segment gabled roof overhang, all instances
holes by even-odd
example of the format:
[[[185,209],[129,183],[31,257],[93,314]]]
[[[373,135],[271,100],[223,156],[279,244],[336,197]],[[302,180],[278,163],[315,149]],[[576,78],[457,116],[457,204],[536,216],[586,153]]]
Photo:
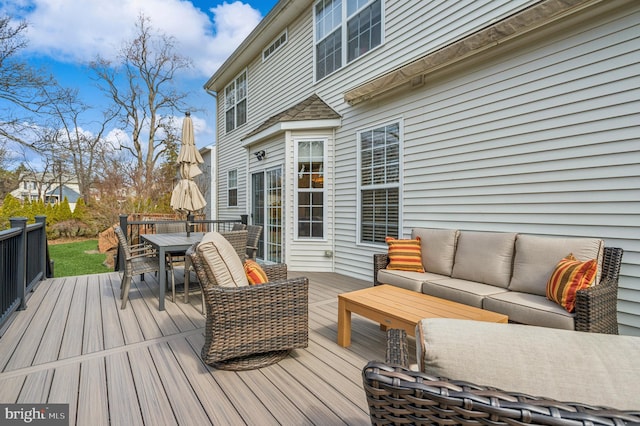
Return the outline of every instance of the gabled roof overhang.
[[[275,38],[292,22],[301,14],[307,11],[315,0],[280,0],[255,28],[244,40],[240,45],[215,72],[204,85],[205,90],[213,92],[219,92],[253,60],[261,55],[263,50],[271,40]]]
[[[341,125],[341,116],[327,104],[315,93],[301,102],[269,118],[254,130],[246,135],[242,139],[242,147],[248,147],[285,131],[296,130],[319,130],[336,128]]]
[[[389,94],[395,90],[407,87],[415,87],[422,84],[428,75],[467,59],[487,52],[494,47],[548,25],[559,20],[602,3],[614,6],[618,2],[602,0],[543,0],[521,11],[451,44],[441,48],[407,64],[373,79],[357,87],[347,91],[344,95],[344,100],[352,106],[378,96]]]

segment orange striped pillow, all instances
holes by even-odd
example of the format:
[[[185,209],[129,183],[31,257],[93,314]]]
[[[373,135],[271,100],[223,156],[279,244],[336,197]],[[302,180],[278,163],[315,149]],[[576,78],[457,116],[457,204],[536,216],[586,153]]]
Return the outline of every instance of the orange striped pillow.
[[[577,260],[572,253],[559,262],[547,283],[546,291],[546,295],[548,299],[557,303],[564,307],[569,312],[573,312],[575,308],[576,291],[590,287],[595,278],[597,270],[597,260],[594,259],[584,262]]]
[[[397,239],[390,237],[386,237],[385,241],[388,245],[388,249],[389,263],[386,268],[388,269],[420,272],[424,272],[421,254],[421,244],[419,236],[415,240],[407,239]]]
[[[259,264],[253,260],[247,259],[244,264],[244,268],[249,284],[252,285],[260,284],[268,282],[268,278],[266,274]]]

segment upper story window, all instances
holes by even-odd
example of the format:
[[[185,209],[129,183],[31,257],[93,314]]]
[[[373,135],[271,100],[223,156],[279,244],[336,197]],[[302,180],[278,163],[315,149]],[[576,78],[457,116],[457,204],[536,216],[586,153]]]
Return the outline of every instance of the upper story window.
[[[315,5],[314,13],[315,25],[315,45],[316,79],[320,79],[342,67],[343,63],[348,63],[382,43],[382,19],[381,0],[320,0]]]
[[[233,169],[228,171],[228,185],[227,183],[228,191],[228,207],[234,207],[238,205],[238,198],[237,200],[238,192],[238,188],[237,169]]]
[[[267,60],[270,56],[283,46],[287,41],[287,31],[285,30],[280,36],[263,51],[263,61]]]
[[[247,80],[246,71],[243,71],[234,81],[225,88],[225,126],[226,132],[230,132],[247,121]]]
[[[359,148],[359,194],[360,216],[360,243],[385,243],[385,236],[399,237],[400,223],[400,122],[395,122],[359,132],[358,136]]]

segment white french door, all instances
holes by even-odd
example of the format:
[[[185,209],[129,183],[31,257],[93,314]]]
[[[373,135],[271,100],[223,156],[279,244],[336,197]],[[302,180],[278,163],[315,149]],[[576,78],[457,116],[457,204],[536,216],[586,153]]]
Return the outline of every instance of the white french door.
[[[252,174],[251,184],[252,198],[252,202],[251,215],[253,224],[263,226],[263,232],[259,244],[257,257],[268,262],[278,263],[283,262],[283,249],[282,245],[283,237],[283,222],[282,218],[283,208],[283,190],[282,167],[279,166]]]

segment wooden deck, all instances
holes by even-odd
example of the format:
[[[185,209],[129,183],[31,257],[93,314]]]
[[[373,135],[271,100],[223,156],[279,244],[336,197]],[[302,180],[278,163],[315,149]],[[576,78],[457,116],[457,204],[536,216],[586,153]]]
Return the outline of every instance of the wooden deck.
[[[368,410],[361,382],[361,369],[369,359],[385,359],[385,335],[376,323],[353,315],[352,346],[344,348],[337,346],[337,294],[369,286],[367,282],[331,273],[307,273],[310,280],[309,310],[310,336],[308,348],[293,351],[289,357],[275,365],[258,370],[238,372],[216,370],[202,363],[199,353],[203,343],[204,319],[200,312],[200,294],[191,295],[191,304],[166,302],[166,311],[158,311],[157,281],[147,273],[145,281],[134,280],[127,309],[119,310],[119,274],[113,273],[52,279],[42,282],[29,298],[26,310],[19,312],[0,338],[0,403],[70,403],[70,425],[114,425],[303,424],[369,424]]]

